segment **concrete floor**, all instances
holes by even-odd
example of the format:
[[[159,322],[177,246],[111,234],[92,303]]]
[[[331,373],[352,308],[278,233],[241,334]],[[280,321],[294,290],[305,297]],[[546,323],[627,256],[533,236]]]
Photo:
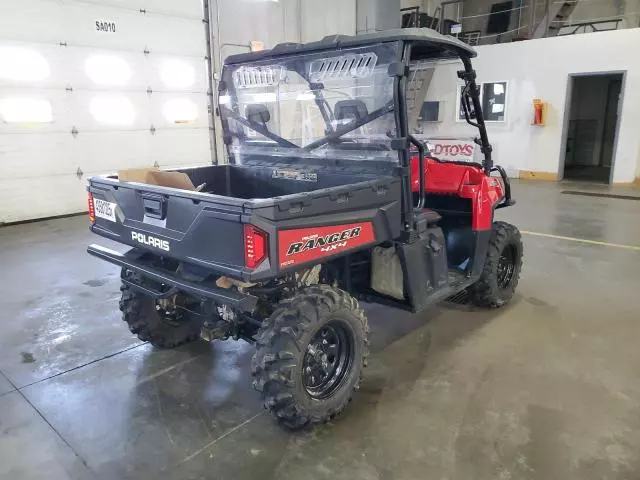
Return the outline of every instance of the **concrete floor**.
[[[158,351],[130,336],[117,311],[119,281],[117,269],[84,253],[88,242],[110,243],[89,234],[84,216],[0,228],[0,286],[4,300],[0,341],[0,479],[9,479],[317,479],[538,479],[543,480],[640,479],[640,250],[524,234],[525,264],[517,296],[509,308],[492,311],[442,305],[418,316],[374,306],[367,307],[373,329],[373,355],[367,377],[353,403],[334,424],[294,434],[281,430],[263,410],[248,378],[251,346],[236,342],[197,344],[171,351]],[[514,184],[517,205],[498,214],[525,231],[640,246],[640,201],[563,195],[560,190],[583,186],[523,183]]]

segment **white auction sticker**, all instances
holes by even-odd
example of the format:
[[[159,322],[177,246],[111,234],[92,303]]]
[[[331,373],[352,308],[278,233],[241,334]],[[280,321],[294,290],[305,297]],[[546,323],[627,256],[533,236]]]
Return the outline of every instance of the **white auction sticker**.
[[[477,150],[476,145],[473,141],[469,141],[453,139],[427,139],[427,142],[430,144],[431,154],[438,159],[445,161],[470,162],[479,162],[476,158]]]
[[[117,204],[105,201],[100,199],[94,198],[95,216],[114,222],[116,222],[116,218],[115,211]]]

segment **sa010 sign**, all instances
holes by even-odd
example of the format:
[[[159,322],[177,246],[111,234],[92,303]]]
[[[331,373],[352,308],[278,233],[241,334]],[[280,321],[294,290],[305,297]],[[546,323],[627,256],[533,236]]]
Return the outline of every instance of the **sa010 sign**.
[[[115,22],[110,21],[98,20],[99,21],[95,21],[95,26],[96,30],[100,32],[115,33],[116,31],[116,26]]]

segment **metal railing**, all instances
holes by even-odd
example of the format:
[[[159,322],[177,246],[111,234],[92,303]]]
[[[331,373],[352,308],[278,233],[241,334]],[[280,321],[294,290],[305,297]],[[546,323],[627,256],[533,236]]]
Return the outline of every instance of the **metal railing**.
[[[492,12],[484,12],[465,14],[465,6],[474,3],[462,0],[447,0],[430,15],[433,20],[431,25],[419,25],[420,10],[417,6],[401,10],[411,13],[411,26],[423,26],[436,29],[442,33],[453,35],[471,45],[502,43],[541,37],[558,36],[639,27],[640,23],[640,12],[625,4],[617,8],[611,0],[522,0],[521,5],[498,13],[509,14],[509,24],[507,30],[499,33],[487,33],[487,26]],[[608,16],[602,16],[599,12],[612,13]],[[451,25],[461,25],[453,31]]]

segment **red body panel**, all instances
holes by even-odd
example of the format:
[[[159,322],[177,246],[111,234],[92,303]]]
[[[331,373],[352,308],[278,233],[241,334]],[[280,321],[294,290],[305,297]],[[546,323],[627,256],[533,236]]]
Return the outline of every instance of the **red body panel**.
[[[278,231],[278,259],[280,268],[288,267],[329,256],[360,246],[375,242],[375,235],[372,222],[361,222],[357,223],[286,230]]]
[[[504,187],[500,179],[485,175],[483,169],[478,166],[441,162],[425,158],[425,191],[432,194],[451,195],[470,199],[472,203],[472,230],[487,230],[492,228],[494,206],[504,197]],[[411,158],[411,180],[413,192],[419,192],[419,160],[417,156]]]

